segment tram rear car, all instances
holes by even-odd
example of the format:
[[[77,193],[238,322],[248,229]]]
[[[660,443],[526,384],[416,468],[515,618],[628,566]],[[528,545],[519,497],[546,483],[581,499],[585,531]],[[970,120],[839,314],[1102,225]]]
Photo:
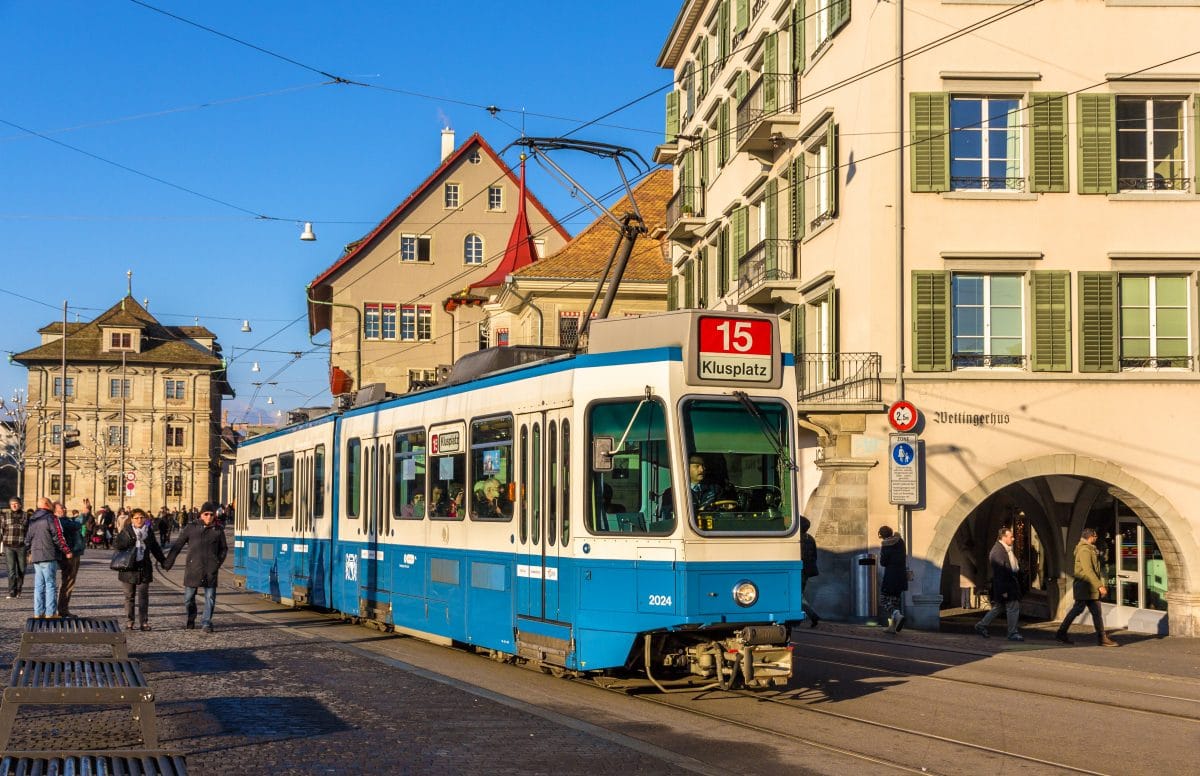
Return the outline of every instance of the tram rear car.
[[[791,359],[779,353],[776,321],[770,317],[684,312],[594,323],[588,354],[551,357],[393,399],[243,443],[238,455],[239,502],[251,505],[238,522],[239,581],[275,599],[326,606],[435,641],[472,645],[502,658],[517,657],[562,670],[585,672],[644,672],[657,682],[691,677],[757,686],[786,681],[791,672],[789,626],[802,619],[794,469],[795,445]],[[325,467],[320,475],[285,481],[278,459],[289,454]],[[321,516],[283,509],[284,500],[324,510]],[[296,563],[298,545],[310,560]]]

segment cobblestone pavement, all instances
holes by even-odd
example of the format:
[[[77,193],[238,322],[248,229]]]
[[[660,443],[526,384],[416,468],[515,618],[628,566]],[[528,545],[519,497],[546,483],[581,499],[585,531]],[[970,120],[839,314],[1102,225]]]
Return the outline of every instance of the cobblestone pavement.
[[[660,758],[652,747],[625,746],[619,736],[597,734],[464,690],[364,656],[362,652],[259,621],[222,612],[219,592],[215,634],[183,629],[182,594],[157,578],[150,593],[150,631],[128,633],[131,656],[138,658],[157,697],[157,713],[161,746],[187,754],[189,771],[196,774],[317,774],[321,773],[424,774],[663,774],[692,772],[665,751]],[[140,748],[140,738],[128,708],[92,707],[21,707],[10,746],[14,749]],[[115,573],[108,569],[109,552],[101,550],[85,554],[71,608],[79,616],[116,616],[124,623],[123,598]],[[18,600],[0,599],[0,670],[7,676],[18,644],[20,629],[32,609],[32,578]],[[88,647],[55,647],[48,654],[107,656]],[[168,577],[179,579],[183,563],[178,564]]]

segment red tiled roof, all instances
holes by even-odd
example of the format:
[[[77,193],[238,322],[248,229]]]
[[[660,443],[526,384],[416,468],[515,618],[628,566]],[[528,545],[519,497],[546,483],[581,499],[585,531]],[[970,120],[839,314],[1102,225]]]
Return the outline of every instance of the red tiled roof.
[[[519,204],[513,227],[503,256],[495,268],[486,278],[470,285],[470,289],[493,287],[502,285],[506,277],[510,274],[532,264],[538,260],[526,212],[526,190],[525,159],[523,154],[520,165]]]

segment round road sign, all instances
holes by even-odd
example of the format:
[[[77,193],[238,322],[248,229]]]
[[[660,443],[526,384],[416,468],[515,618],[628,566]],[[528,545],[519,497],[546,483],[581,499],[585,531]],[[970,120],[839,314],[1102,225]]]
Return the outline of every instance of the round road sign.
[[[136,486],[134,481],[128,481],[126,484],[126,490],[130,492],[134,491]]]
[[[919,414],[915,406],[907,401],[901,400],[892,404],[888,411],[888,421],[898,432],[908,432],[917,426]]]

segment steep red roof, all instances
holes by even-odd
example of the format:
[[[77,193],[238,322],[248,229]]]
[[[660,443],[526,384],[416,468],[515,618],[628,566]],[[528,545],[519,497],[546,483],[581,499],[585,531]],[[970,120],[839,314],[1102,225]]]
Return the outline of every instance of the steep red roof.
[[[525,157],[522,153],[520,168],[519,199],[518,208],[513,227],[503,257],[492,272],[482,280],[471,284],[470,289],[493,287],[503,285],[505,278],[510,274],[537,261],[538,259],[526,211],[526,195]]]

